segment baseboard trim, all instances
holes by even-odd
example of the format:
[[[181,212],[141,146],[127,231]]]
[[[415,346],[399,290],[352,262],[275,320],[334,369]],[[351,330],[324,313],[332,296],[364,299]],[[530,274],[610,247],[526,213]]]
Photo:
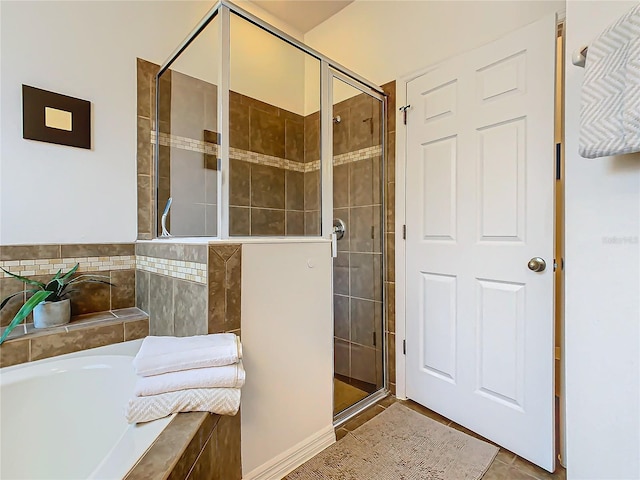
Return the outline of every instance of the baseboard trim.
[[[307,438],[281,454],[243,476],[243,480],[280,480],[289,473],[336,441],[334,428],[332,424],[324,429]]]

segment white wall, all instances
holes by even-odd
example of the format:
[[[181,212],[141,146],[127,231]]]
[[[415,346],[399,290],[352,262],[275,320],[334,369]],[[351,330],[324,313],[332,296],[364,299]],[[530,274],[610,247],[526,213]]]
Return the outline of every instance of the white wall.
[[[203,1],[81,1],[2,1],[0,24],[0,105],[0,244],[106,242],[128,242],[136,239],[136,56],[161,64],[167,58],[215,2]],[[93,112],[93,149],[87,150],[50,144],[22,139],[21,84],[29,85],[92,101]],[[252,4],[240,2],[244,8],[274,24],[294,37],[301,38],[302,34]],[[303,93],[299,93],[295,100],[302,110]],[[208,76],[211,70],[196,74]]]
[[[212,2],[3,2],[1,23],[2,111],[0,134],[2,139],[0,193],[2,208],[0,212],[0,244],[75,242],[128,242],[136,239],[136,56],[161,64],[210,7]],[[31,85],[91,101],[93,110],[93,149],[87,150],[22,139],[21,84]]]
[[[640,230],[640,154],[584,160],[577,154],[578,142],[580,88],[584,70],[571,64],[571,53],[580,46],[588,44],[605,28],[638,2],[586,1],[569,1],[567,5],[566,70],[566,108],[565,112],[566,144],[566,293],[565,331],[567,460],[569,479],[640,479],[640,260],[638,238]]]
[[[355,72],[379,85],[456,54],[479,46],[564,7],[563,1],[379,1],[357,0],[337,14],[305,34],[305,43]]]
[[[299,243],[261,243],[243,243],[242,260],[242,324],[243,362],[248,375],[242,394],[242,453],[243,475],[245,479],[282,478],[287,472],[278,469],[297,458],[299,462],[306,460],[299,449],[307,449],[307,458],[335,440],[333,430],[333,353],[332,292],[331,288],[332,264],[330,243],[323,241]]]

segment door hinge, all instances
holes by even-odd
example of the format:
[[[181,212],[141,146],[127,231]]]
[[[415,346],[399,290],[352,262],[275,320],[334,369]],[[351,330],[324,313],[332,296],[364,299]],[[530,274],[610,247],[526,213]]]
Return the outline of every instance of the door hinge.
[[[561,153],[562,149],[561,148],[561,143],[557,143],[556,146],[556,180],[560,180],[561,178]]]
[[[403,225],[402,232],[402,237],[405,241],[406,239],[406,225],[407,224]]]
[[[407,123],[407,110],[412,106],[410,105],[406,105],[399,108],[399,111],[401,111],[403,115],[403,124],[406,125]]]
[[[374,330],[373,335],[373,345],[374,347],[377,346],[376,332]]]
[[[406,339],[404,339],[403,342],[403,354],[406,355]]]

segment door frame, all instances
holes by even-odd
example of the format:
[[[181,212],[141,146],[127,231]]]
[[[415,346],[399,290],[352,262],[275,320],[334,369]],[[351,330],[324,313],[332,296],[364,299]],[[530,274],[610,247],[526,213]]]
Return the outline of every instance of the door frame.
[[[406,187],[407,139],[407,128],[403,121],[403,117],[400,111],[396,111],[396,179],[395,192],[396,210],[395,221],[395,250],[396,290],[395,300],[396,318],[396,398],[406,400],[406,357],[404,353],[406,334],[406,245],[403,234],[406,223]],[[437,68],[448,59],[442,61],[401,76],[396,82],[396,99],[398,108],[407,105],[407,84]],[[566,10],[556,11],[556,25],[565,22]],[[562,392],[560,408],[564,411],[564,392]],[[498,37],[487,43],[471,47],[478,48],[502,37]],[[558,214],[557,207],[554,211],[554,223]],[[554,275],[553,283],[555,292],[556,279]],[[555,91],[556,96],[563,93]],[[565,374],[563,370],[563,379]]]

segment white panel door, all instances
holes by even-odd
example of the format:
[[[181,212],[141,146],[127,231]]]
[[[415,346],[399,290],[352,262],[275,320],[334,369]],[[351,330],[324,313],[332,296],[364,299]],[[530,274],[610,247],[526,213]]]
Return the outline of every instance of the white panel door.
[[[554,425],[553,231],[554,205],[554,96],[555,18],[546,18],[512,33],[495,42],[443,62],[407,85],[408,120],[407,133],[406,202],[406,296],[407,331],[406,396],[551,471],[555,468]],[[546,270],[537,272],[527,267],[534,256],[546,260]]]

